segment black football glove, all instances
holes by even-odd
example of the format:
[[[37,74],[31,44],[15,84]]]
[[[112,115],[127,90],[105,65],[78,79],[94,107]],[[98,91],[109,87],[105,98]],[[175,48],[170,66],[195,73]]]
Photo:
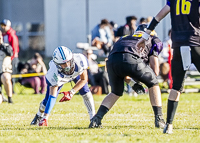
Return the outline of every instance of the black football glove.
[[[139,83],[135,83],[132,87],[133,90],[138,94],[144,94],[145,92],[145,90],[143,86],[141,86],[143,85]]]

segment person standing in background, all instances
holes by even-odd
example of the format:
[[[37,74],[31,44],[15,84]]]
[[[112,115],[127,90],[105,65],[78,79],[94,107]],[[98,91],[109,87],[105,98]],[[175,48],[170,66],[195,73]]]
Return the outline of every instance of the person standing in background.
[[[3,43],[3,38],[1,30],[0,32],[0,105],[3,100],[4,100],[3,97],[2,88],[1,86],[3,83],[4,87],[4,88],[8,97],[8,103],[13,103],[12,98],[12,87],[11,76],[12,70],[11,59],[12,53],[13,55],[12,47],[8,44]]]
[[[19,49],[19,43],[18,38],[16,34],[16,31],[11,28],[11,24],[10,20],[6,19],[5,19],[3,20],[2,20],[0,24],[1,24],[1,28],[3,33],[3,39],[4,43],[8,43],[10,46],[11,44],[11,46],[13,50],[13,56],[11,57],[12,63],[12,68],[13,74],[17,74],[18,70],[17,72],[17,68],[19,61],[18,57]],[[15,80],[15,78],[13,78],[12,81],[13,88],[14,88]],[[14,90],[13,91],[14,93]]]

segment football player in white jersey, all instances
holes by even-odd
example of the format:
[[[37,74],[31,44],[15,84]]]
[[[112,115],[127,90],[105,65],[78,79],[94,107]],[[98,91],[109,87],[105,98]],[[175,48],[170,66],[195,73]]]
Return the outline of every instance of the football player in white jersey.
[[[89,89],[87,81],[88,81],[87,71],[88,65],[87,58],[82,54],[78,54],[72,53],[72,51],[68,48],[63,46],[59,46],[54,50],[53,54],[53,58],[54,59],[49,62],[49,69],[46,75],[47,86],[47,90],[46,95],[43,101],[40,103],[39,110],[30,125],[48,126],[48,117],[51,111],[55,104],[58,95],[63,85],[64,84],[73,81],[75,82],[75,86],[69,91],[65,92],[60,92],[64,95],[59,102],[68,101],[72,98],[74,94],[75,94],[78,90],[81,95],[87,108],[90,118],[90,119],[94,116],[95,112],[94,102],[92,94]]]

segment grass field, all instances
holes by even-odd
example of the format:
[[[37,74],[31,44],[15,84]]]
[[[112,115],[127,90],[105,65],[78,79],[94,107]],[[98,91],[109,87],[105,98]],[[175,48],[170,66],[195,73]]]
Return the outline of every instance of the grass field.
[[[174,134],[171,135],[163,134],[161,129],[156,129],[154,126],[154,116],[150,104],[148,95],[142,95],[137,97],[129,96],[125,94],[106,115],[102,121],[103,129],[88,129],[89,119],[86,108],[83,103],[82,97],[75,95],[71,101],[63,103],[57,102],[53,110],[49,119],[49,126],[47,127],[30,126],[30,123],[38,110],[39,103],[44,97],[44,95],[34,95],[27,89],[24,94],[18,94],[13,96],[14,105],[10,105],[6,103],[2,103],[0,106],[0,142],[18,142],[22,143],[35,142],[77,142],[81,143],[96,142],[117,142],[121,143],[126,142],[194,142],[200,142],[200,97],[199,93],[193,94],[182,94],[175,119],[174,124]],[[105,95],[101,96],[94,95],[95,104],[96,110],[97,110]],[[166,118],[167,94],[162,94],[163,108],[164,117]],[[61,96],[58,97],[60,100]]]

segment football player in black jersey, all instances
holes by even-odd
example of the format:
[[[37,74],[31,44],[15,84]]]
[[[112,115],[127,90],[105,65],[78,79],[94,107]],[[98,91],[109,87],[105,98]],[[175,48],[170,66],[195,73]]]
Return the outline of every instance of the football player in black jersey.
[[[172,124],[177,107],[181,92],[182,92],[185,74],[191,63],[194,63],[199,72],[200,70],[200,21],[200,0],[192,0],[188,1],[184,0],[167,0],[166,4],[154,18],[153,18],[146,31],[136,45],[138,49],[142,50],[145,46],[145,42],[149,37],[151,32],[162,19],[170,12],[171,19],[172,33],[171,37],[172,39],[172,48],[174,49],[172,63],[172,72],[173,86],[168,98],[167,117],[166,125],[163,131],[165,133],[171,134],[173,129]]]
[[[162,49],[162,43],[158,37],[152,36],[149,39],[146,43],[145,49],[141,52],[136,49],[135,45],[142,35],[148,26],[144,24],[143,25],[139,25],[134,34],[121,37],[115,44],[108,57],[106,64],[110,84],[111,88],[111,93],[106,96],[103,101],[98,110],[97,114],[92,118],[89,128],[94,128],[101,127],[101,121],[103,117],[112,107],[119,98],[123,95],[124,87],[124,79],[127,75],[137,81],[144,83],[149,89],[150,102],[154,111],[155,117],[155,127],[164,128],[165,123],[162,116],[162,107],[161,94],[159,86],[156,77],[159,73],[159,69],[158,56]]]

